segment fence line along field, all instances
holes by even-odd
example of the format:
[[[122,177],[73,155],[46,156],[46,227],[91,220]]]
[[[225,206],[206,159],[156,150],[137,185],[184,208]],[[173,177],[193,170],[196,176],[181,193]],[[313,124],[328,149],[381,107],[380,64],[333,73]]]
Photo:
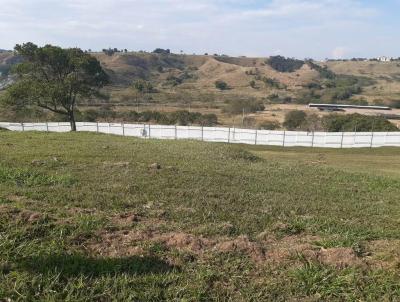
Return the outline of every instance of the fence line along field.
[[[319,149],[270,147],[182,140],[151,140],[86,132],[70,133],[0,131],[0,300],[11,301],[293,301],[395,301],[400,299],[399,251],[400,175],[393,170],[399,164],[400,148],[358,149]],[[365,164],[361,167],[354,165],[361,156]]]
[[[292,147],[300,146],[305,147],[349,148],[375,147],[383,147],[387,146],[400,147],[400,132],[315,132],[293,131],[277,131],[216,127],[182,126],[139,124],[101,123],[85,123],[81,122],[77,124],[77,131],[95,132],[135,137],[165,139],[190,139],[214,142],[240,143],[244,144],[265,145]],[[67,132],[71,130],[69,123],[6,123],[2,122],[0,126],[1,127],[16,131],[40,131]]]

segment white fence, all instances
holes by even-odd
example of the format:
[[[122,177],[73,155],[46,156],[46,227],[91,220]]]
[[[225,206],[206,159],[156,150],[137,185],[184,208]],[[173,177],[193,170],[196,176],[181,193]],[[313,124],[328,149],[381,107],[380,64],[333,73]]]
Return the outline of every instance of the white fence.
[[[378,147],[391,146],[400,147],[400,132],[312,132],[290,131],[277,131],[246,129],[215,127],[177,126],[138,124],[104,123],[93,123],[81,122],[77,124],[77,131],[95,132],[145,138],[168,139],[189,139],[206,141],[211,142],[218,142],[237,143],[259,145],[268,145],[290,147],[298,146],[309,147],[344,148]],[[69,123],[14,123],[0,122],[0,127],[6,128],[13,131],[34,131],[67,132],[71,129]]]

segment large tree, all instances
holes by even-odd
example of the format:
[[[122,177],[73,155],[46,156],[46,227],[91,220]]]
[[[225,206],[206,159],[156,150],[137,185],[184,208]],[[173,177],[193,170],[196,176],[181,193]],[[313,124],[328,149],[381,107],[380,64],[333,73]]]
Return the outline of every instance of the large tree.
[[[15,83],[8,88],[5,99],[8,104],[19,107],[28,106],[37,106],[56,113],[67,116],[71,124],[71,130],[76,131],[75,113],[78,102],[84,100],[89,100],[98,95],[99,89],[108,83],[109,79],[98,60],[94,57],[78,48],[64,49],[56,46],[48,45],[40,47],[32,43],[24,43],[26,44],[14,46],[16,55],[22,57],[23,61],[15,66],[13,70],[17,79]]]

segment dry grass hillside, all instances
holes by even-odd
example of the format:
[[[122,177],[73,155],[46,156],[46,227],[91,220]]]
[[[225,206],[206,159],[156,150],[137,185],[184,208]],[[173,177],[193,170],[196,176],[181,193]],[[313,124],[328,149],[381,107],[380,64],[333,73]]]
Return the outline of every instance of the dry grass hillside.
[[[303,110],[323,117],[324,113],[308,109],[306,105],[311,102],[357,104],[363,103],[389,105],[400,99],[400,62],[355,62],[351,61],[331,62],[305,62],[301,67],[290,72],[280,72],[273,68],[266,58],[228,57],[229,56],[160,54],[141,52],[116,53],[109,55],[102,53],[92,53],[99,60],[110,76],[112,84],[106,88],[104,94],[109,98],[96,100],[96,106],[111,106],[115,112],[144,111],[149,110],[169,112],[184,110],[217,115],[219,124],[251,127],[269,121],[283,122],[285,114],[292,110]],[[12,66],[19,60],[10,52],[0,53],[0,92],[7,84],[7,76]],[[245,126],[241,108],[234,113],[226,109],[236,102],[242,105],[251,102],[261,102],[267,108],[263,111],[249,111],[245,114],[251,121]],[[132,83],[139,80],[150,82],[154,89],[151,93],[142,94],[132,88]],[[0,118],[20,120],[39,119],[47,118],[40,115],[33,118],[31,114],[26,118],[19,116],[14,118],[0,113]],[[216,89],[215,81],[224,81],[227,85],[227,89]],[[392,110],[390,118],[397,123],[398,110]],[[80,110],[86,110],[93,107],[81,103]],[[100,119],[119,121],[111,115]],[[373,114],[384,115],[385,111]]]

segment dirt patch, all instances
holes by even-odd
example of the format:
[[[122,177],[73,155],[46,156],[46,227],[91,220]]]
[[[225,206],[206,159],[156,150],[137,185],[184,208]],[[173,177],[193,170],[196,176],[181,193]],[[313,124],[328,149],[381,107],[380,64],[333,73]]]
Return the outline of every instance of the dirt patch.
[[[335,248],[323,249],[319,250],[316,254],[316,259],[323,264],[328,265],[334,266],[337,268],[343,268],[351,266],[358,266],[363,263],[361,259],[357,257],[357,256],[352,248],[338,247],[340,248]]]
[[[38,212],[28,210],[24,210],[9,206],[5,205],[1,205],[3,206],[0,206],[0,216],[6,216],[10,219],[12,219],[18,222],[23,221],[21,222],[30,223],[34,223],[43,219],[44,215]]]
[[[255,261],[260,262],[266,259],[265,249],[259,244],[255,242],[250,241],[247,236],[240,236],[233,240],[228,240],[224,242],[215,245],[214,250],[224,253],[235,252],[245,253]]]
[[[314,242],[321,238],[314,236],[297,235],[288,236],[278,240],[272,236],[267,234],[263,233],[259,235],[262,236],[267,247],[266,258],[267,261],[277,264],[290,261],[291,260],[299,255],[306,254],[310,254],[319,249],[311,242]]]
[[[152,170],[159,170],[161,169],[161,165],[158,163],[154,163],[150,165],[149,166],[148,168]]]
[[[121,213],[116,215],[111,218],[112,223],[119,226],[124,227],[131,226],[136,223],[140,221],[141,219],[140,215],[136,213],[132,212],[129,212],[125,213]]]
[[[113,257],[123,257],[143,254],[144,252],[143,248],[140,245],[141,242],[148,240],[152,237],[152,232],[126,231],[116,231],[114,232],[103,232],[99,234],[97,240],[92,240],[86,243],[82,244],[90,253],[102,256]]]
[[[190,251],[197,254],[201,254],[202,253],[215,243],[212,240],[203,238],[204,237],[199,237],[181,232],[182,233],[175,233],[174,232],[156,237],[152,239],[156,241],[160,241],[168,247],[173,248],[180,250]]]
[[[206,253],[226,253],[237,252],[244,253],[257,262],[265,260],[265,252],[263,247],[258,243],[250,241],[248,237],[244,236],[240,236],[234,239],[225,238],[215,239],[210,239],[181,232],[171,232],[163,234],[156,231],[148,230],[123,230],[125,231],[103,232],[98,234],[98,239],[87,242],[84,246],[92,253],[99,254],[103,256],[116,257],[136,255],[144,252],[142,247],[145,242],[150,243],[160,243],[171,249],[176,249],[180,251],[189,252],[200,257]]]

